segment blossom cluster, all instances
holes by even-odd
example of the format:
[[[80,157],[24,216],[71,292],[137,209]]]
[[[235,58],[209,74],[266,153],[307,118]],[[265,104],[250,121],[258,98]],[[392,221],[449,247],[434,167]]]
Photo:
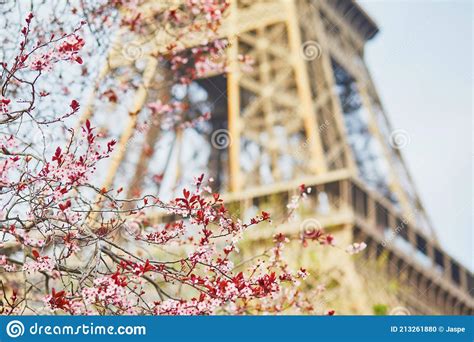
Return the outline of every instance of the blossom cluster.
[[[54,64],[60,61],[72,61],[81,64],[83,63],[82,57],[78,56],[79,51],[84,47],[85,43],[84,39],[77,35],[73,34],[68,37],[58,45],[46,52],[42,53],[34,54],[31,58],[29,65],[30,69],[36,71],[46,71],[48,72],[52,70]]]
[[[38,255],[35,260],[26,262],[23,265],[23,266],[22,270],[28,272],[46,271],[48,272],[52,271],[55,267],[55,261],[51,258],[49,256],[45,256],[41,257]]]

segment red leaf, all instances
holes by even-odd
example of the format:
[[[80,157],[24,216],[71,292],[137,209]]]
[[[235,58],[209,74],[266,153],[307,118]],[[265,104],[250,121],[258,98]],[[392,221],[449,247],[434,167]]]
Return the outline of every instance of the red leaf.
[[[102,94],[106,97],[107,97],[108,100],[113,103],[117,103],[118,99],[118,97],[114,90],[110,89],[109,89]]]
[[[116,144],[116,140],[112,140],[108,142],[107,145],[107,152],[109,153],[113,150],[113,146]]]
[[[29,16],[24,20],[29,24],[34,16],[31,12],[27,15]]]
[[[185,189],[183,189],[183,194],[185,199],[188,199],[190,194],[190,191],[189,191]]]
[[[53,157],[52,156],[52,161],[57,161],[58,165],[62,163],[62,152],[60,147],[57,147],[57,148]]]
[[[40,255],[38,251],[33,249],[32,251],[32,255],[33,255],[35,259],[37,259],[41,256]]]
[[[80,106],[78,101],[74,100],[72,100],[70,106],[73,111],[77,111],[78,110]]]
[[[64,211],[70,207],[71,207],[71,201],[69,200],[67,200],[65,204],[60,204],[58,205],[61,211]]]

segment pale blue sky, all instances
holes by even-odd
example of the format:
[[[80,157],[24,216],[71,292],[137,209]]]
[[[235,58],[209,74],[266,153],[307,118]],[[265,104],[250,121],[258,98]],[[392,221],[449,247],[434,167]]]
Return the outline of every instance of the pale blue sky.
[[[379,1],[361,0],[360,4],[380,26],[380,32],[366,47],[366,59],[384,105],[394,127],[406,130],[410,136],[410,143],[401,151],[415,180],[421,198],[433,222],[442,246],[453,256],[473,270],[474,266],[473,245],[473,202],[472,181],[474,177],[472,170],[473,153],[472,124],[473,74],[473,34],[472,30],[473,6],[471,1]]]

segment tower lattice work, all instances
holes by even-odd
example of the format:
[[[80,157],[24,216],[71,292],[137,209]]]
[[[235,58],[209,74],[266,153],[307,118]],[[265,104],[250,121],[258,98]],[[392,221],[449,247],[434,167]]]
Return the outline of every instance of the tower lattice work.
[[[364,45],[379,32],[376,24],[354,0],[234,0],[218,34],[229,42],[225,52],[229,65],[227,73],[208,75],[183,88],[169,82],[169,71],[155,56],[164,53],[172,38],[157,28],[150,36],[134,36],[128,32],[120,32],[97,83],[110,74],[119,79],[127,68],[138,70],[140,75],[134,96],[120,103],[125,112],[111,123],[109,117],[97,115],[97,102],[92,101],[83,118],[92,117],[118,137],[118,150],[108,166],[103,182],[106,188],[119,184],[129,184],[131,193],[151,188],[162,196],[172,193],[193,176],[203,171],[212,176],[229,206],[244,216],[247,211],[271,203],[273,213],[286,211],[285,204],[300,183],[315,188],[301,221],[313,218],[324,227],[367,242],[366,260],[384,259],[384,277],[395,278],[412,291],[397,291],[397,298],[413,313],[474,314],[473,274],[443,251],[421,202],[397,144],[397,138],[380,101],[364,60]],[[172,134],[155,124],[142,135],[137,128],[145,113],[145,104],[158,98],[186,98],[193,111],[213,111],[212,119],[200,128],[188,128]],[[137,59],[124,58],[122,51],[130,42],[140,46],[141,54]],[[239,55],[249,55],[254,61],[252,70],[244,70],[238,59]],[[156,188],[151,179],[154,173],[161,173],[163,181]],[[353,267],[363,273],[369,263],[362,261]],[[170,2],[150,1],[149,6],[167,6]],[[226,144],[215,144],[219,134],[225,134]],[[284,229],[298,231],[299,223],[293,223]],[[196,41],[187,42],[190,49]]]

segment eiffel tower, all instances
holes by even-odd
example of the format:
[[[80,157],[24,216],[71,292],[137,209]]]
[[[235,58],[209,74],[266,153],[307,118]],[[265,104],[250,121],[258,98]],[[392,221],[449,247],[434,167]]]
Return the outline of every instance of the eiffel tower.
[[[356,261],[341,256],[323,263],[328,270],[339,266],[340,289],[337,295],[355,307],[344,313],[371,313],[371,305],[386,301],[402,314],[453,314],[472,315],[474,308],[474,278],[471,272],[443,251],[421,202],[400,151],[408,137],[405,132],[393,129],[381,103],[364,60],[364,46],[378,31],[376,24],[354,0],[233,0],[218,35],[229,40],[225,51],[229,64],[228,73],[203,76],[187,87],[174,85],[154,86],[165,83],[167,70],[157,62],[156,54],[165,53],[164,48],[173,39],[160,31],[151,38],[134,36],[127,32],[118,32],[117,48],[112,50],[97,82],[126,68],[139,69],[141,77],[134,96],[126,99],[120,106],[128,109],[111,126],[109,116],[100,116],[93,100],[82,119],[91,117],[118,137],[118,149],[107,168],[103,180],[105,188],[129,183],[130,194],[151,188],[163,197],[202,171],[214,177],[214,185],[223,195],[228,207],[243,218],[250,211],[264,208],[273,213],[285,212],[288,201],[302,182],[314,190],[295,220],[278,228],[291,233],[307,225],[322,226],[343,241],[365,241],[368,247]],[[176,133],[166,132],[155,124],[144,135],[137,132],[145,104],[162,97],[187,98],[193,111],[212,111],[212,119],[200,128],[189,128]],[[251,249],[272,237],[272,226],[247,237]],[[250,56],[254,62],[252,70],[247,72],[238,61],[239,54]],[[295,258],[311,264],[311,253],[295,251]],[[377,297],[375,288],[388,288],[395,283],[385,296]],[[138,56],[124,57],[123,50],[140,49]],[[151,0],[149,6],[167,6],[169,2]],[[158,187],[153,181],[153,174],[160,174],[162,181]],[[190,49],[197,42],[188,41]]]

